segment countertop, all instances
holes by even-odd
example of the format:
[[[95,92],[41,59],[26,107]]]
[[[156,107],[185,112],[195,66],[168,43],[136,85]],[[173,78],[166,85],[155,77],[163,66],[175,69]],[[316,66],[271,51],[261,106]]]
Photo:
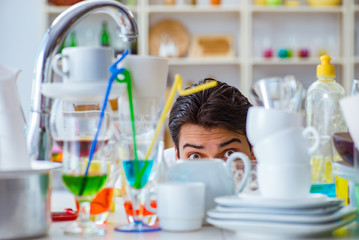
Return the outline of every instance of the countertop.
[[[171,232],[163,231],[148,233],[123,233],[114,231],[115,226],[126,224],[126,218],[123,211],[112,213],[108,221],[110,222],[101,226],[107,230],[106,236],[96,237],[87,237],[89,238],[69,236],[64,234],[64,229],[71,224],[71,221],[53,222],[50,227],[48,235],[44,237],[34,239],[42,240],[55,239],[59,240],[76,239],[94,239],[98,240],[107,239],[124,239],[128,240],[133,239],[140,240],[144,239],[149,240],[199,240],[203,239],[208,240],[220,240],[249,239],[267,239],[270,237],[264,235],[258,236],[248,235],[220,229],[209,225],[202,227],[199,231],[185,232]],[[307,239],[359,239],[359,223],[354,222],[346,226],[321,236],[306,238]],[[74,207],[73,197],[67,192],[54,192],[52,199],[53,212],[54,211],[65,208],[63,207]],[[292,238],[284,238],[280,236],[272,236],[271,239],[294,239]],[[258,230],[260,234],[260,229],[258,229]]]

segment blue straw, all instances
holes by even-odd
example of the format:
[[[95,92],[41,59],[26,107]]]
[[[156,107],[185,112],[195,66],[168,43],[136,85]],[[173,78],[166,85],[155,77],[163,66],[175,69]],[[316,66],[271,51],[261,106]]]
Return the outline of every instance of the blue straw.
[[[117,69],[117,64],[121,62],[129,53],[129,50],[126,50],[122,55],[120,59],[115,62],[111,67],[110,65],[109,71],[112,73],[110,77],[105,96],[103,103],[103,106],[101,111],[98,125],[96,133],[93,141],[92,142],[89,154],[89,159],[85,174],[85,176],[87,176],[92,158],[96,148],[97,143],[97,139],[101,128],[103,117],[104,119],[104,112],[106,108],[108,100],[109,95],[111,90],[112,84],[116,78],[118,74],[120,74],[126,70],[123,68]],[[80,195],[81,196],[82,195],[82,191],[81,190]],[[85,185],[84,183],[83,186]]]

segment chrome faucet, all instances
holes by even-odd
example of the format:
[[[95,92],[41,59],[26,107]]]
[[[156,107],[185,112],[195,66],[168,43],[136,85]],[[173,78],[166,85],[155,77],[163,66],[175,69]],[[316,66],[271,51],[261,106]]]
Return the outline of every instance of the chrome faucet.
[[[52,138],[49,129],[49,120],[52,102],[49,98],[43,96],[40,91],[42,82],[53,82],[53,72],[50,66],[51,61],[54,55],[60,51],[61,45],[65,38],[72,29],[78,23],[84,18],[91,13],[103,12],[112,17],[120,29],[119,36],[124,38],[124,40],[129,41],[135,40],[138,36],[138,31],[136,22],[132,13],[122,4],[113,0],[91,0],[78,3],[70,7],[58,16],[52,23],[45,34],[43,38],[38,51],[34,68],[34,76],[32,90],[32,103],[30,119],[27,130],[27,144],[31,159],[36,160],[49,160],[51,156]]]

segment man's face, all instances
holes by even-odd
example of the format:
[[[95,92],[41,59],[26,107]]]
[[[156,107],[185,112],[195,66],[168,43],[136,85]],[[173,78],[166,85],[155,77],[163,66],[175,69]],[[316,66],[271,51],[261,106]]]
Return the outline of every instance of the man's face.
[[[184,124],[181,128],[179,136],[179,140],[178,149],[176,147],[176,158],[178,158],[178,150],[179,152],[179,159],[218,158],[226,160],[231,153],[236,152],[242,152],[247,155],[250,159],[254,159],[253,153],[245,135],[222,128],[214,128],[206,129],[198,125],[194,124]]]

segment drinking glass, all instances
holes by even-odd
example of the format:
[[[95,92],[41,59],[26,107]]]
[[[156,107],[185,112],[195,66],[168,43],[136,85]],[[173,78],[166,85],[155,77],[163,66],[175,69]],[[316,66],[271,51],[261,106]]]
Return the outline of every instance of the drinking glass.
[[[117,131],[120,158],[126,177],[126,182],[128,186],[128,193],[132,208],[132,221],[128,225],[116,227],[115,230],[125,232],[148,232],[160,230],[159,226],[149,226],[143,222],[143,217],[145,209],[145,196],[146,192],[144,188],[148,182],[152,171],[157,168],[157,162],[159,151],[159,144],[162,140],[163,130],[161,129],[160,137],[154,138],[157,124],[163,104],[159,98],[147,97],[138,97],[133,100],[133,117],[131,121],[131,111],[128,96],[121,96],[118,100],[118,133]]]
[[[90,202],[106,182],[107,176],[107,167],[105,154],[102,152],[111,135],[110,128],[109,113],[105,112],[100,131],[99,131],[93,157],[89,165],[89,154],[91,146],[98,128],[100,109],[100,104],[76,103],[69,101],[56,99],[53,105],[50,117],[50,128],[54,141],[63,149],[63,158],[62,179],[64,184],[72,194],[74,194],[76,199],[79,203],[79,215],[77,221],[65,230],[66,234],[82,236],[104,235],[105,231],[97,227],[90,219]]]

